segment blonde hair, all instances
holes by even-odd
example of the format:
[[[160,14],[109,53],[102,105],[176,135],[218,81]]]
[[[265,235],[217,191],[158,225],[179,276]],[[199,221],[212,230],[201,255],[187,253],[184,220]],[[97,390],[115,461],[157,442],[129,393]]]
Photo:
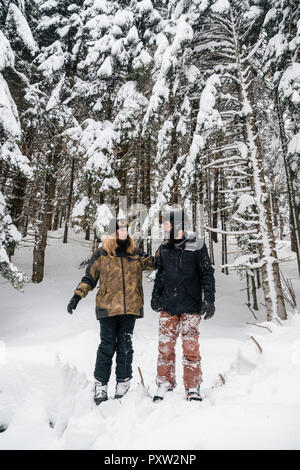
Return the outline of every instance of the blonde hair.
[[[109,257],[115,257],[116,255],[116,248],[118,247],[117,240],[115,234],[112,234],[104,239],[102,243],[102,248],[106,250],[108,254]],[[136,247],[136,245],[133,239],[128,235],[129,244],[128,245],[126,250],[128,254],[133,254],[134,251]]]

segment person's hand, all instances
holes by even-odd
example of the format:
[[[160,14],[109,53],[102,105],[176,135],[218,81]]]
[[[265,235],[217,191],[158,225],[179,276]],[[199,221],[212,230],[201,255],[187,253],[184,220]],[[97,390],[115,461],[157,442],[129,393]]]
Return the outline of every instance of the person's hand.
[[[151,298],[151,306],[152,310],[157,311],[159,311],[160,310],[159,305],[159,297],[154,296],[154,297]]]
[[[215,313],[215,307],[214,303],[210,302],[204,301],[201,308],[201,315],[204,315],[204,320],[206,320],[212,317]]]
[[[81,296],[75,293],[69,302],[67,308],[68,313],[72,314],[73,312],[73,310],[75,310],[79,301],[81,300]]]

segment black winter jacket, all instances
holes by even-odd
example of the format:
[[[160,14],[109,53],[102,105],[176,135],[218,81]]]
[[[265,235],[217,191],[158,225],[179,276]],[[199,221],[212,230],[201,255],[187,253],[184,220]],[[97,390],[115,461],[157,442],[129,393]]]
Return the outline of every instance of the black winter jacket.
[[[170,314],[193,313],[201,313],[202,296],[208,302],[215,302],[215,284],[214,273],[205,243],[194,235],[190,235],[181,242],[176,244],[168,242],[161,244],[155,255],[160,257],[159,266],[157,271],[152,294],[152,298],[158,306],[157,310],[167,310]]]

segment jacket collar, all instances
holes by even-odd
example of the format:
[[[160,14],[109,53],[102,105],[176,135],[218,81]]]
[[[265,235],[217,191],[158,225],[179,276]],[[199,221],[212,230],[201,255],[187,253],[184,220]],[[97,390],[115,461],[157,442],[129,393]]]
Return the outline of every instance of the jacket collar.
[[[167,240],[163,242],[163,245],[169,248],[181,249],[185,249],[185,246],[187,242],[194,242],[196,239],[196,235],[193,233],[190,234],[188,234],[185,236],[183,238],[180,242],[176,243],[175,244],[173,240]]]

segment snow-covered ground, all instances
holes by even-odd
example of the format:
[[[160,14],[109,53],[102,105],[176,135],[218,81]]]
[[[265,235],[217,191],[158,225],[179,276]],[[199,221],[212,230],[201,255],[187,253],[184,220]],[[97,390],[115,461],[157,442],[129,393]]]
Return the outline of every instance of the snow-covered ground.
[[[70,244],[62,244],[62,231],[51,232],[46,258],[47,271],[44,282],[38,285],[26,285],[24,294],[17,293],[8,283],[0,283],[1,302],[0,307],[0,429],[0,449],[279,449],[300,449],[300,315],[291,315],[282,327],[278,322],[264,323],[264,312],[259,313],[257,322],[273,331],[246,324],[255,320],[245,304],[245,286],[235,274],[226,277],[216,269],[217,289],[216,315],[210,320],[202,322],[200,343],[204,376],[203,391],[205,398],[202,403],[185,402],[182,382],[181,343],[177,344],[177,389],[162,402],[154,403],[141,385],[137,367],[140,366],[150,394],[155,393],[155,383],[158,331],[158,314],[150,309],[151,283],[144,277],[145,303],[145,318],[137,321],[134,336],[134,377],[130,391],[121,401],[110,400],[97,407],[93,404],[93,371],[99,339],[99,326],[94,313],[95,290],[80,302],[73,316],[67,313],[66,306],[84,272],[78,268],[81,261],[90,256],[91,244],[83,240],[83,235],[70,234]],[[280,254],[289,259],[281,265],[287,277],[292,278],[299,302],[300,289],[295,259],[289,252],[287,243],[280,243]],[[32,247],[21,246],[15,255],[14,262],[25,271],[31,273]],[[108,391],[113,397],[115,382],[113,372]],[[219,376],[220,372],[227,382],[223,386]],[[262,353],[254,342],[251,336],[261,345]]]

